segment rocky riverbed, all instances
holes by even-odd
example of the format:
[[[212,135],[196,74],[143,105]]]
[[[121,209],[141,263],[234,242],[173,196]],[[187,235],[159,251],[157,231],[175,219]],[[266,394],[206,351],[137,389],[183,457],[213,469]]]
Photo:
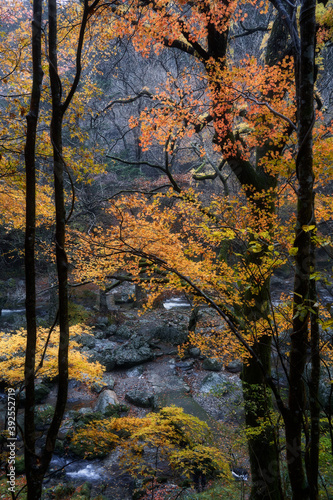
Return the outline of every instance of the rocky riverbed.
[[[166,309],[158,309],[139,317],[136,311],[130,310],[123,313],[126,319],[120,324],[109,324],[106,318],[99,318],[93,338],[83,339],[83,348],[93,358],[105,363],[108,369],[105,373],[101,384],[96,385],[89,389],[82,383],[71,381],[65,422],[60,433],[60,441],[66,439],[67,433],[71,431],[73,414],[83,416],[93,412],[105,412],[109,406],[127,407],[132,415],[143,416],[148,412],[163,406],[174,405],[182,407],[185,411],[205,421],[212,427],[216,421],[231,422],[242,421],[240,376],[240,363],[232,363],[227,368],[215,360],[210,362],[196,349],[190,350],[185,359],[179,357],[177,345],[186,339],[190,311],[186,309],[176,312]],[[116,450],[106,458],[90,461],[79,460],[74,464],[68,465],[73,457],[56,456],[52,464],[52,470],[66,466],[60,474],[64,480],[77,484],[86,480],[90,482],[95,493],[105,491],[108,498],[121,499],[131,498],[131,491],[134,485],[133,480],[119,469]],[[54,404],[56,392],[54,387],[43,402],[45,406]],[[213,395],[218,388],[220,394]]]
[[[100,360],[106,367],[102,382],[91,387],[74,380],[70,381],[67,409],[57,444],[57,450],[51,465],[50,473],[45,482],[45,489],[52,487],[59,482],[76,484],[90,483],[92,498],[102,493],[108,498],[123,500],[132,498],[132,491],[135,484],[134,480],[119,467],[118,458],[119,451],[115,450],[106,457],[89,460],[84,460],[75,454],[73,448],[68,448],[68,437],[77,426],[80,419],[88,418],[92,414],[106,415],[110,407],[121,408],[127,407],[130,415],[142,416],[162,406],[176,405],[182,407],[184,411],[195,416],[208,423],[213,430],[215,421],[238,423],[242,421],[240,371],[241,366],[238,362],[225,366],[217,360],[210,360],[204,357],[197,348],[189,349],[185,357],[181,359],[178,353],[178,345],[185,341],[187,336],[190,311],[183,303],[177,310],[177,315],[173,308],[160,308],[139,316],[137,310],[124,308],[114,322],[110,321],[110,316],[96,317],[94,335],[82,338],[82,349],[94,360]],[[40,384],[39,389],[39,401],[37,422],[39,432],[43,432],[44,426],[52,412],[56,396],[56,386]],[[213,394],[218,388],[219,394]]]

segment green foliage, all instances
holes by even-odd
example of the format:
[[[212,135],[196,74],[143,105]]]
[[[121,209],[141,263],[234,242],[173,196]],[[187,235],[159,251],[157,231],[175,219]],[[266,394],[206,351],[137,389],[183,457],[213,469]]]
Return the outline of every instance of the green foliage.
[[[123,413],[127,414],[129,410],[129,407],[123,404],[117,404],[113,405],[109,404],[106,408],[105,412],[104,413],[105,416],[110,418],[111,417],[119,418]]]
[[[321,436],[320,441],[319,464],[319,468],[321,476],[319,483],[319,498],[333,498],[333,458],[332,449],[333,445],[330,437],[328,433],[324,434],[326,435]]]
[[[36,407],[35,410],[35,422],[36,428],[42,428],[45,426],[50,424],[52,420],[54,412],[54,407],[51,405],[47,404],[45,405],[41,405]]]
[[[235,482],[228,484],[226,484],[220,481],[215,481],[213,485],[203,492],[194,494],[195,493],[186,493],[184,496],[180,497],[184,500],[217,500],[215,499],[224,500],[238,500],[243,497],[241,497],[241,492],[242,484],[239,482]],[[247,486],[245,483],[244,487],[246,490]]]

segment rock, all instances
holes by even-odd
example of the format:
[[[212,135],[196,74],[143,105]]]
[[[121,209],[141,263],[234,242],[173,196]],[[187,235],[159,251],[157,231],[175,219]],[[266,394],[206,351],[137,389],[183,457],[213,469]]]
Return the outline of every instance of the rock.
[[[94,411],[96,412],[100,412],[104,414],[107,409],[108,405],[118,405],[119,403],[117,396],[114,391],[107,389],[100,394],[94,407]]]
[[[224,392],[228,386],[229,380],[229,379],[226,375],[215,373],[211,373],[204,378],[202,384],[200,388],[200,392],[204,393],[215,392],[219,392],[220,394],[220,390],[221,388]]]
[[[189,388],[182,378],[177,375],[176,371],[172,365],[168,368],[159,373],[151,372],[146,374],[146,379],[149,384],[151,384],[154,394],[164,393],[171,391],[177,391],[188,392]]]
[[[193,369],[194,364],[194,360],[187,360],[185,361],[180,361],[175,363],[175,366],[183,371],[188,371]]]
[[[78,338],[78,342],[84,347],[90,349],[94,349],[95,347],[96,341],[94,337],[95,336],[84,334]]]
[[[234,360],[227,364],[225,367],[226,370],[231,373],[238,373],[242,371],[242,362],[239,360]]]
[[[222,362],[215,358],[207,358],[203,361],[202,366],[202,368],[205,370],[219,372],[217,371],[221,371],[222,367]]]
[[[107,372],[108,372],[112,371],[115,367],[116,365],[114,357],[114,350],[110,351],[106,350],[103,352],[90,357],[91,361],[99,361],[105,368]]]
[[[95,339],[97,340],[106,338],[106,332],[105,332],[101,330],[95,330],[94,335]]]
[[[201,353],[201,352],[200,348],[196,347],[190,347],[188,350],[188,355],[196,359],[200,357]]]
[[[48,404],[44,404],[35,407],[35,421],[36,429],[39,430],[43,430],[51,423],[53,416],[54,412],[54,408],[52,405]]]
[[[106,339],[116,334],[118,329],[118,326],[115,324],[110,324],[106,329],[104,333]]]
[[[38,381],[37,382],[35,386],[35,400],[37,404],[39,404],[43,402],[51,391],[51,385],[44,382]],[[25,402],[25,392],[24,390],[23,397],[22,399],[22,393],[21,395],[20,402],[24,400]]]
[[[132,336],[132,338],[121,346],[111,352],[109,351],[104,351],[99,355],[98,360],[105,366],[107,371],[110,371],[116,367],[131,367],[142,363],[154,359],[154,353],[144,338],[138,334]]]
[[[75,429],[79,429],[86,426],[91,422],[104,418],[104,414],[102,412],[94,410],[91,408],[81,408],[77,411],[70,411],[68,417],[72,420],[68,420],[67,428],[69,428],[69,434]]]
[[[101,316],[97,318],[95,325],[98,328],[103,329],[107,327],[109,323],[109,320],[107,316]]]
[[[170,343],[174,345],[178,345],[182,344],[187,341],[188,337],[188,330],[181,330],[173,326],[167,325],[162,325],[164,326],[159,326],[155,329],[151,330],[150,333],[153,338],[157,338],[162,341]]]
[[[154,408],[155,406],[155,398],[154,394],[148,392],[143,390],[134,389],[125,394],[125,400],[134,405],[139,407],[146,408]]]
[[[142,375],[144,371],[144,367],[142,366],[138,366],[131,369],[127,370],[126,375],[129,377],[138,377]]]
[[[115,305],[119,305],[130,304],[134,302],[134,298],[131,296],[125,293],[114,293],[113,295],[114,299],[114,303]]]
[[[92,390],[97,393],[101,393],[103,389],[108,389],[113,390],[114,388],[115,382],[113,378],[110,374],[104,374],[101,382],[97,382],[92,385]]]
[[[118,338],[126,340],[131,339],[133,331],[124,325],[121,325],[116,331],[115,333]]]
[[[103,341],[99,340],[96,343],[96,349],[90,353],[90,361],[98,361],[106,367],[106,371],[110,371],[114,369],[115,365],[114,354],[117,348],[117,343],[110,341]]]

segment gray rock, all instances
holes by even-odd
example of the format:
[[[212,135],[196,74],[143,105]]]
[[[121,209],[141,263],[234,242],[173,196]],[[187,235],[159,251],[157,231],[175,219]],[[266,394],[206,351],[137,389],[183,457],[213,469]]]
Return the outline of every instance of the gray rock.
[[[118,326],[116,324],[112,324],[108,326],[107,327],[104,333],[105,334],[105,338],[107,338],[116,334],[118,329]]]
[[[207,358],[203,361],[202,366],[202,368],[205,370],[219,372],[217,371],[221,371],[222,367],[222,362],[215,358]]]
[[[194,364],[194,360],[185,360],[187,361],[182,361],[176,362],[175,366],[183,371],[188,371],[193,369]]]
[[[204,393],[215,392],[220,392],[221,389],[225,391],[227,388],[229,383],[229,379],[226,375],[215,373],[211,373],[204,378],[202,384],[200,388],[200,392]]]
[[[125,325],[121,325],[116,331],[115,334],[117,337],[122,339],[127,340],[131,338],[133,332],[126,326]]]
[[[109,322],[109,320],[107,316],[100,316],[99,318],[98,316],[95,326],[102,329],[107,327]]]
[[[112,371],[115,367],[114,353],[115,353],[117,346],[118,345],[114,342],[104,340],[98,340],[96,343],[96,349],[90,352],[90,361],[98,361],[106,367],[106,371]]]
[[[116,365],[114,357],[114,351],[112,351],[106,350],[101,353],[98,353],[94,356],[90,358],[93,361],[99,361],[105,368],[107,372],[108,372],[112,371],[115,367]]]
[[[199,358],[201,354],[201,352],[200,348],[196,347],[190,347],[188,350],[188,355],[196,359],[197,358]]]
[[[125,394],[125,400],[134,405],[139,407],[146,408],[153,408],[155,405],[155,398],[154,394],[148,392],[143,390],[134,389]]]
[[[143,374],[144,370],[143,366],[137,366],[131,369],[127,370],[126,375],[129,377],[138,377]]]
[[[46,383],[39,380],[36,382],[35,389],[35,400],[37,404],[39,404],[43,402],[47,397],[51,390],[51,388],[50,384],[46,384]],[[25,403],[26,399],[25,390],[20,393],[20,404]]]
[[[100,394],[94,407],[94,411],[96,412],[100,412],[104,414],[107,409],[109,405],[115,406],[113,405],[118,405],[119,403],[117,396],[114,391],[107,389]]]
[[[48,404],[44,404],[35,407],[35,421],[36,429],[38,430],[42,430],[48,426],[51,422],[53,417],[54,412],[54,408],[52,405]]]
[[[93,335],[82,334],[78,339],[79,343],[84,347],[90,349],[94,349],[96,344],[96,340]]]
[[[153,359],[155,355],[149,345],[143,337],[139,335],[134,335],[129,341],[125,343],[114,351],[114,356],[115,366],[120,367],[129,367],[134,366]]]
[[[97,382],[92,385],[92,390],[97,393],[101,393],[103,389],[108,389],[113,390],[114,388],[115,382],[113,378],[110,374],[104,374],[103,377],[102,381],[98,383]]]
[[[119,305],[130,304],[134,302],[134,297],[126,293],[114,293],[113,296],[114,303],[115,305]]]
[[[242,362],[238,360],[234,360],[227,364],[225,367],[226,370],[231,373],[240,373],[242,370]]]
[[[167,325],[162,325],[150,331],[151,336],[160,340],[164,342],[170,343],[174,345],[180,345],[188,340],[188,331],[184,329],[184,330],[179,329],[173,326]]]
[[[105,333],[103,331],[99,330],[100,331],[95,331],[94,335],[95,339],[104,339],[105,337]]]
[[[96,355],[96,359],[104,365],[107,371],[111,371],[117,367],[130,367],[138,365],[144,362],[152,360],[154,357],[153,351],[143,337],[139,335],[133,335],[130,340],[126,342],[121,346],[111,350],[104,348],[101,352]]]

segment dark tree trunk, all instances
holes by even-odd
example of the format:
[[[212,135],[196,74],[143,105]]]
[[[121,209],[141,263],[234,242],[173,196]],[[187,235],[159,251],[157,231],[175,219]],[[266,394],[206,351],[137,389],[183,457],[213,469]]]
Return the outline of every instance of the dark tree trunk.
[[[55,240],[56,262],[58,281],[59,326],[60,330],[58,356],[58,390],[55,410],[52,422],[48,430],[45,449],[45,462],[49,462],[52,456],[58,431],[60,427],[67,400],[68,384],[68,360],[69,338],[68,299],[68,267],[65,247],[66,221],[64,181],[64,165],[62,155],[62,128],[63,112],[61,104],[61,84],[58,72],[57,41],[57,0],[49,0],[48,6],[49,22],[49,68],[52,102],[52,113],[50,134],[53,151],[54,184],[56,219]]]
[[[300,52],[296,54],[295,76],[297,89],[298,149],[298,154],[296,162],[296,172],[298,181],[296,234],[294,244],[297,249],[295,260],[295,270],[293,320],[293,330],[291,335],[290,358],[289,417],[286,422],[287,457],[289,476],[294,500],[312,498],[317,498],[316,487],[313,476],[318,476],[317,444],[313,443],[311,453],[311,463],[315,468],[312,474],[312,483],[310,488],[305,472],[302,451],[302,428],[305,409],[304,370],[307,359],[307,352],[309,344],[309,325],[311,301],[310,278],[310,273],[314,271],[315,262],[311,251],[313,231],[315,226],[314,211],[314,183],[312,130],[314,123],[314,85],[315,63],[315,35],[316,31],[315,10],[316,0],[303,0],[300,15]],[[318,365],[317,354],[318,340],[315,326],[313,324],[313,350],[315,357],[312,376],[311,399],[316,398],[316,390]],[[311,436],[318,442],[316,423]],[[316,417],[317,409],[312,404],[312,414]]]
[[[40,103],[41,89],[43,74],[41,63],[41,36],[42,0],[34,0],[33,5],[32,40],[33,78],[30,107],[27,117],[27,126],[25,152],[26,184],[26,219],[25,242],[26,317],[27,323],[27,339],[25,363],[25,387],[26,395],[24,425],[25,443],[25,462],[28,493],[27,500],[34,500],[41,496],[41,483],[38,476],[35,449],[35,419],[34,415],[35,405],[35,362],[36,340],[36,291],[35,258],[36,210],[36,159],[35,155],[37,127]]]
[[[242,373],[242,380],[245,411],[245,422],[248,429],[248,445],[252,479],[251,500],[281,500],[283,496],[280,474],[278,442],[277,431],[272,418],[273,408],[271,391],[266,381],[271,377],[271,362],[272,336],[268,330],[267,335],[261,336],[254,342],[253,347],[256,356],[250,357],[244,365]],[[242,307],[242,313],[246,324],[263,320],[268,321],[269,314],[270,280],[268,277],[262,284],[258,292],[258,282],[253,282],[251,288],[244,293],[244,303]],[[266,213],[268,220],[274,210],[274,204],[270,201],[265,204],[265,196],[262,194],[262,200],[250,201],[253,205],[253,215],[254,221],[258,213]],[[246,265],[256,264],[259,268],[268,248],[263,248],[262,252],[258,253],[247,252]],[[267,191],[275,183],[275,179],[266,176]]]
[[[58,356],[58,391],[54,414],[46,436],[45,445],[40,455],[36,455],[36,439],[34,415],[35,405],[35,369],[36,335],[35,244],[36,220],[36,203],[35,194],[36,190],[35,157],[36,136],[41,86],[43,75],[41,63],[41,40],[42,0],[33,0],[34,17],[32,25],[33,81],[30,110],[27,119],[27,131],[25,153],[26,175],[26,228],[25,251],[26,290],[27,341],[25,367],[25,377],[26,397],[24,430],[25,448],[25,460],[27,483],[27,500],[40,500],[42,493],[42,483],[53,453],[57,436],[66,406],[68,386],[68,359],[69,337],[68,302],[68,268],[66,252],[66,220],[64,178],[64,163],[62,153],[62,123],[64,114],[77,88],[81,73],[81,57],[85,30],[88,16],[97,4],[97,0],[88,9],[88,1],[84,0],[84,8],[77,51],[75,78],[65,101],[61,103],[61,83],[57,69],[57,0],[49,0],[48,9],[49,15],[48,32],[49,52],[49,67],[52,101],[52,114],[50,135],[53,149],[55,205],[56,215],[55,245],[58,280],[58,314],[60,330]]]

